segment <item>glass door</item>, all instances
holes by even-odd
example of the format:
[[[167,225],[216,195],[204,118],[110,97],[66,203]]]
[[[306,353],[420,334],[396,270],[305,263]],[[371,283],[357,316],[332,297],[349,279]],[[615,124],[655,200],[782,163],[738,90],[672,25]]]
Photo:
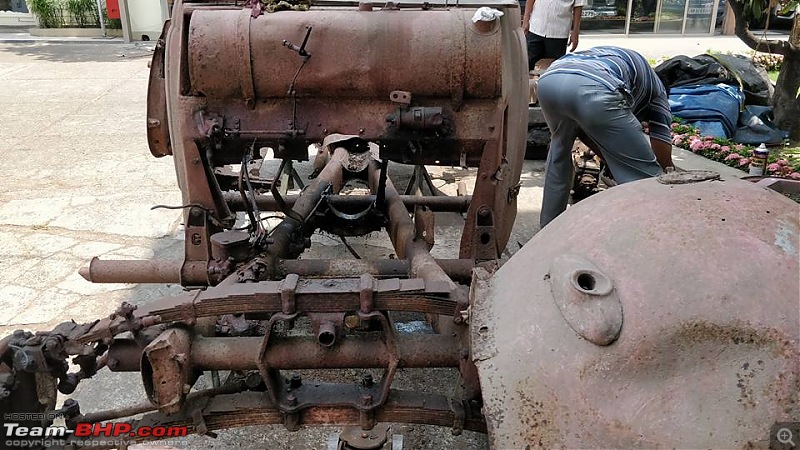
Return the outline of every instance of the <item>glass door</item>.
[[[716,9],[718,5],[718,1],[712,0],[687,0],[688,4],[684,32],[684,34],[709,34],[712,30],[712,18],[716,13]]]
[[[588,0],[588,4],[584,6],[582,11],[581,26],[581,31],[589,31],[593,33],[624,34],[626,30],[627,4],[629,0]]]
[[[656,14],[658,7],[658,0],[630,0],[629,3],[630,16],[628,32],[631,34],[651,34],[655,32]]]
[[[655,32],[659,34],[681,34],[683,31],[683,20],[686,13],[687,0],[660,0]]]

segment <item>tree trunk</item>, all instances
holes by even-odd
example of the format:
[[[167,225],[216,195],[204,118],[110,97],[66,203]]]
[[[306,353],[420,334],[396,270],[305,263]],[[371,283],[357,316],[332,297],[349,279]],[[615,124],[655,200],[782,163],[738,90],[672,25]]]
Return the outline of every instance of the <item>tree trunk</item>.
[[[792,52],[784,56],[782,66],[776,83],[776,87],[773,99],[773,107],[775,118],[775,122],[779,129],[788,131],[792,140],[800,141],[800,98],[798,95],[800,88],[800,55],[796,52]]]

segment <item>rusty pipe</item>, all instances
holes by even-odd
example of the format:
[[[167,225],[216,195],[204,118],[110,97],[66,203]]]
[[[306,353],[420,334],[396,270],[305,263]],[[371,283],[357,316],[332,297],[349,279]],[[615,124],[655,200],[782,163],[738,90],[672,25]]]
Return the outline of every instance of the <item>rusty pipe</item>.
[[[410,217],[408,212],[390,178],[386,176],[385,183],[385,211],[388,216],[387,230],[398,257],[409,261],[409,276],[422,278],[427,282],[447,282],[453,291],[456,286],[451,279],[432,257],[424,241],[415,239],[416,229],[414,224]],[[381,165],[376,161],[372,161],[369,167],[369,182],[372,192],[376,192],[379,188],[381,180]]]
[[[292,370],[307,369],[379,368],[388,366],[389,355],[384,342],[377,337],[348,335],[339,339],[336,345],[330,348],[321,347],[316,336],[272,337],[266,358],[269,366],[278,369]],[[192,368],[203,370],[257,370],[257,361],[263,337],[204,337],[196,336],[191,344],[190,359]],[[417,334],[395,336],[399,367],[414,368],[439,367],[457,367],[459,363],[458,338],[451,335]],[[115,340],[109,355],[115,362],[109,364],[109,369],[116,372],[129,371],[138,371],[143,347],[139,344],[128,338]],[[118,346],[118,351],[112,348]]]
[[[357,277],[365,272],[377,277],[407,277],[411,266],[406,260],[365,260],[343,259],[285,259],[279,261],[276,267],[276,276],[283,277],[292,272],[305,277]],[[81,268],[80,273],[89,281],[95,283],[156,283],[179,284],[182,261],[172,260],[137,261],[117,260],[101,260],[94,258],[88,267]],[[473,261],[468,259],[437,259],[436,261],[450,278],[462,283],[467,283],[471,280]],[[227,284],[238,279],[234,277]]]
[[[336,341],[337,332],[335,324],[331,320],[327,320],[319,323],[316,332],[318,344],[322,346],[328,348],[332,347]]]
[[[468,209],[473,196],[429,196],[399,195],[401,200],[408,210],[412,210],[417,206],[424,206],[436,212],[452,212],[465,213]],[[374,203],[376,199],[376,195],[330,195],[325,198],[327,203],[337,208],[353,207],[351,208],[366,207]],[[255,196],[256,203],[261,211],[281,211],[278,202],[270,195],[262,195]],[[231,192],[224,192],[223,198],[232,211],[244,211],[248,206],[240,197]],[[298,199],[300,195],[287,195],[283,198],[287,205],[292,206]]]
[[[302,232],[303,223],[294,218],[305,221],[315,210],[325,192],[331,190],[334,194],[340,190],[343,182],[343,177],[341,161],[345,160],[348,152],[342,148],[337,148],[332,157],[314,181],[302,191],[291,210],[291,217],[286,217],[273,229],[271,236],[273,243],[268,247],[266,256],[268,261],[267,267],[274,268],[279,258],[295,258],[303,251],[290,244],[298,240],[298,233]]]
[[[284,370],[315,369],[372,368],[388,367],[389,355],[384,342],[375,336],[348,336],[339,338],[335,346],[328,348],[321,347],[314,336],[300,336],[272,338],[266,357],[269,367]],[[263,339],[259,337],[203,338],[197,337],[193,343],[191,353],[192,367],[203,370],[256,370],[258,356]],[[396,345],[400,367],[412,368],[433,367],[457,367],[459,363],[458,340],[450,335],[435,335],[401,335],[396,337]]]
[[[79,269],[79,274],[88,281],[95,283],[161,283],[165,284],[180,283],[181,261],[157,260],[103,260],[93,257],[88,266]]]

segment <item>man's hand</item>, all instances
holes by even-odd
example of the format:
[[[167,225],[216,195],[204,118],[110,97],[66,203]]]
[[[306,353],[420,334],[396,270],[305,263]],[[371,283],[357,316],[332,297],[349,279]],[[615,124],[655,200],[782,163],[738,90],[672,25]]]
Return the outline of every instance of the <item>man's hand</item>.
[[[573,7],[572,12],[573,17],[572,20],[572,27],[571,32],[569,36],[568,43],[569,48],[570,46],[570,52],[574,52],[578,46],[579,38],[580,26],[583,6],[577,6],[577,7]]]
[[[523,17],[522,23],[522,27],[524,31],[527,34],[529,32],[530,24],[530,18],[528,17]]]
[[[570,52],[574,52],[578,46],[579,38],[579,30],[572,30],[569,36],[568,43],[569,50]]]

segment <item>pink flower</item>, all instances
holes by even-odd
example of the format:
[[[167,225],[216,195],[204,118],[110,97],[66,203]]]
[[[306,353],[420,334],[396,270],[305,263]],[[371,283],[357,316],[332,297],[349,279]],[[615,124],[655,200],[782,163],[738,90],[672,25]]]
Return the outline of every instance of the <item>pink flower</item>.
[[[675,145],[680,145],[682,144],[685,137],[685,135],[683,134],[678,134],[674,135],[672,141],[674,146]]]
[[[792,172],[789,176],[790,178],[800,180],[800,172]]]
[[[730,147],[728,146],[721,146],[720,150],[722,153],[726,153],[730,152]]]
[[[722,148],[721,147],[720,145],[716,143],[712,143],[710,146],[711,149],[717,151],[718,151]]]
[[[705,140],[708,141],[713,141],[714,137],[712,136],[706,136],[702,138]]]
[[[672,123],[670,127],[672,128],[670,129],[674,129],[673,130],[679,126],[679,124],[675,122],[676,123]]]
[[[777,163],[772,163],[767,166],[767,170],[770,172],[777,172],[781,170],[781,165]]]
[[[703,142],[699,140],[693,140],[690,145],[690,150],[696,152],[703,148]]]
[[[740,151],[744,149],[744,145],[740,144],[736,144],[735,146],[734,144],[734,149],[738,151]]]
[[[725,157],[725,161],[736,160],[740,159],[743,157],[737,153],[731,153]]]
[[[750,158],[743,158],[739,160],[738,165],[741,166],[745,166],[750,164]]]
[[[784,166],[788,165],[788,161],[785,159],[780,159],[776,161],[776,163],[782,166]]]

